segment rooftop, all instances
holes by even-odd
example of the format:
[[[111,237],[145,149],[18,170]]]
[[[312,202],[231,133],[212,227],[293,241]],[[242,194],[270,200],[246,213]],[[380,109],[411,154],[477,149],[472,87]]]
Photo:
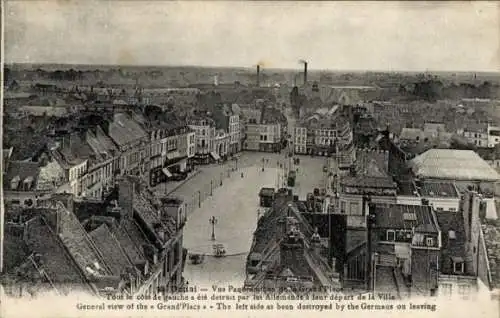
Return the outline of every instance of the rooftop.
[[[3,178],[4,188],[5,189],[17,191],[28,191],[33,190],[36,186],[38,177],[40,172],[40,168],[38,163],[33,162],[17,161],[10,161],[7,169],[6,173]]]
[[[455,180],[470,180],[493,181],[498,181],[500,177],[497,172],[482,159],[480,158],[478,154],[471,150],[437,149],[431,149],[411,160],[409,165],[415,175],[424,178],[450,179]]]
[[[426,232],[437,233],[439,228],[434,220],[432,207],[428,206],[407,205],[397,204],[392,204],[388,205],[375,205],[375,210],[376,220],[375,227],[381,228],[402,229],[412,229],[419,230],[419,228]]]
[[[139,123],[135,121],[128,115],[124,113],[115,113],[113,120],[109,125],[109,136],[114,142],[120,146],[124,146],[128,144],[148,137],[146,133],[142,128]]]
[[[419,187],[418,191],[421,196],[426,197],[438,197],[455,198],[459,198],[459,194],[454,184],[450,182],[432,182],[429,181],[425,182],[419,183]]]
[[[348,176],[350,177],[345,177],[341,179],[341,185],[349,187],[368,188],[377,188],[392,189],[396,189],[396,185],[391,177],[383,177],[361,176],[352,177]]]
[[[418,197],[418,192],[416,186],[412,180],[405,180],[397,182],[398,186],[398,190],[397,195]]]
[[[116,238],[111,232],[106,224],[103,224],[91,232],[89,234],[92,239],[97,247],[101,252],[103,256],[105,263],[109,266],[111,271],[114,276],[119,276],[123,270],[134,265],[131,262],[127,257],[119,242]]]

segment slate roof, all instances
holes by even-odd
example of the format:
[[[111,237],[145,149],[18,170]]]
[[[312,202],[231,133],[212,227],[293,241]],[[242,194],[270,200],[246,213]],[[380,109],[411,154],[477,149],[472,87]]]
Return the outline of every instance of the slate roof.
[[[480,158],[478,154],[471,150],[439,149],[431,149],[411,160],[409,165],[415,175],[420,177],[429,178],[461,180],[499,181],[500,177],[496,171],[491,167],[484,160]]]
[[[84,277],[81,273],[77,265],[54,233],[41,216],[31,219],[28,223],[28,231],[29,235],[26,242],[29,249],[35,253],[41,254],[41,268],[43,268],[52,282],[59,288],[66,289],[73,287],[77,287],[84,288],[88,286]]]
[[[436,215],[439,226],[442,232],[441,236],[442,244],[440,260],[440,269],[442,274],[453,274],[453,266],[452,257],[457,257],[465,259],[466,255],[465,245],[466,241],[465,227],[463,217],[461,213],[442,211],[436,214]],[[454,231],[455,238],[450,238],[450,231]]]
[[[109,123],[109,136],[118,146],[122,147],[137,141],[141,139],[147,139],[148,137],[147,133],[143,130],[139,123],[135,121],[128,115],[124,113],[116,113],[114,116],[113,121]]]
[[[101,252],[103,256],[104,261],[110,269],[113,275],[118,276],[122,273],[122,271],[128,267],[133,265],[127,257],[119,242],[116,238],[111,232],[106,224],[103,224],[91,232],[89,234],[92,239],[97,247]]]
[[[402,229],[407,229],[420,228],[426,232],[433,232],[437,233],[439,229],[438,225],[434,221],[432,208],[428,206],[405,205],[401,204],[388,204],[386,205],[376,205],[375,210],[376,218],[375,227],[381,228]]]

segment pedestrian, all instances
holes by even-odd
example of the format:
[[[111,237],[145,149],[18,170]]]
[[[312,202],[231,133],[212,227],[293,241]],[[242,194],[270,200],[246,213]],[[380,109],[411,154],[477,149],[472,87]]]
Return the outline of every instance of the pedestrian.
[[[241,176],[242,179],[244,177],[244,173],[242,171]]]

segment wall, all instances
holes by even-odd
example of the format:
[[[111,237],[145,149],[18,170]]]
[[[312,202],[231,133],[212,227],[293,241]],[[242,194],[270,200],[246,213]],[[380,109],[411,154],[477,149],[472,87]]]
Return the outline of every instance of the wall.
[[[412,284],[411,291],[412,295],[430,296],[431,289],[437,289],[437,273],[435,270],[437,267],[440,250],[416,249],[412,249],[411,254]],[[431,269],[431,263],[433,263],[434,269]]]
[[[38,176],[37,183],[37,187],[36,185],[37,190],[48,190],[54,188],[54,182],[56,186],[61,185],[64,181],[65,177],[65,173],[60,164],[55,160],[51,160],[44,166],[40,168],[40,172]]]
[[[398,195],[396,198],[396,202],[397,204],[412,205],[422,205],[422,202],[420,197],[416,196],[408,196]]]
[[[460,198],[446,198],[426,197],[421,197],[428,200],[429,200],[429,204],[433,206],[435,210],[439,213],[439,209],[441,209],[444,211],[451,211],[455,212],[459,211],[460,203]]]
[[[475,296],[478,289],[477,283],[477,279],[474,277],[463,276],[453,275],[441,275],[440,273],[439,278],[438,296],[444,298],[452,298],[459,297],[464,300],[468,300],[475,299]]]

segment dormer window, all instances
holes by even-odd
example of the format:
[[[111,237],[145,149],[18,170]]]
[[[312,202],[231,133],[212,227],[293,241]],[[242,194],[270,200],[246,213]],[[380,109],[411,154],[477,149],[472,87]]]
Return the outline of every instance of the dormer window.
[[[430,237],[429,237],[427,238],[426,239],[426,246],[433,246],[434,244],[434,238]]]
[[[20,180],[20,177],[19,176],[15,176],[11,181],[11,190],[16,190],[18,188]]]
[[[464,273],[465,269],[465,266],[463,258],[459,257],[452,257],[453,267],[453,271],[456,273]]]

